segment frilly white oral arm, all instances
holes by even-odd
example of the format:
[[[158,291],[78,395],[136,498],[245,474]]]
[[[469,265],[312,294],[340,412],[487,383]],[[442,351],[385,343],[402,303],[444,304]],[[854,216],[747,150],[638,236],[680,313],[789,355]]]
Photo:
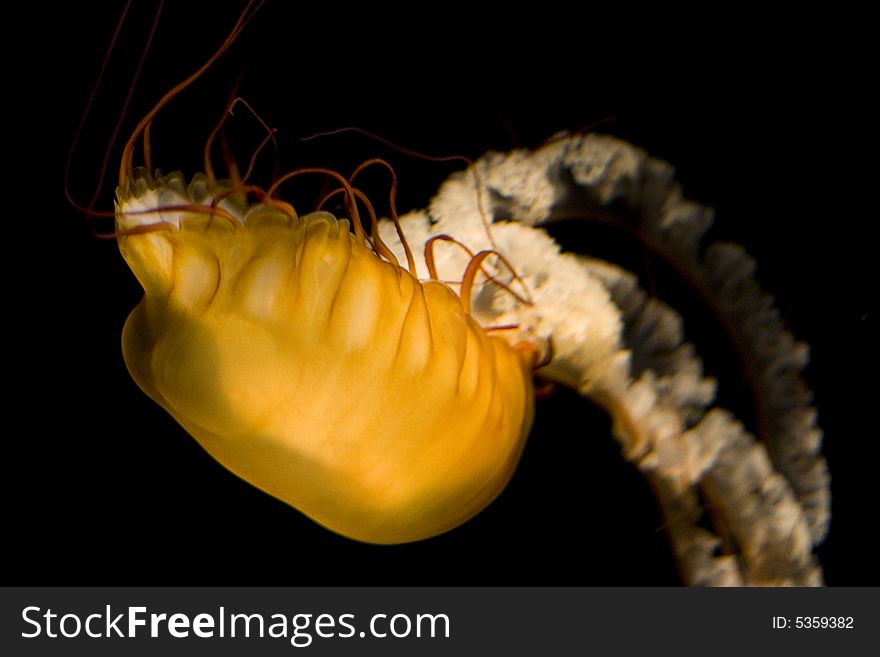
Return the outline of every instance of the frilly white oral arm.
[[[558,139],[533,152],[490,153],[445,182],[427,209],[401,218],[409,242],[417,245],[440,233],[451,236],[472,250],[495,249],[506,257],[521,280],[517,282],[498,261],[491,274],[514,290],[527,289],[532,303],[526,304],[492,281],[479,277],[473,293],[473,315],[485,326],[517,325],[518,329],[504,333],[514,342],[552,343],[552,360],[540,373],[574,388],[609,409],[622,453],[650,479],[667,518],[667,528],[686,583],[716,585],[821,585],[823,574],[812,551],[826,536],[830,515],[829,475],[821,450],[821,434],[802,374],[809,350],[784,328],[771,299],[753,279],[754,263],[741,247],[731,244],[700,244],[713,219],[712,210],[684,198],[671,166],[622,141],[607,136],[590,134]],[[766,431],[758,442],[729,411],[714,407],[715,381],[706,377],[693,345],[684,341],[681,317],[670,307],[644,294],[633,275],[607,262],[562,252],[539,225],[578,215],[580,205],[626,211],[612,220],[639,232],[701,287],[751,358]],[[440,279],[460,280],[470,258],[463,248],[437,243],[436,260]],[[392,224],[383,221],[381,236],[403,262],[403,251]],[[724,532],[718,537],[699,524],[705,511]]]

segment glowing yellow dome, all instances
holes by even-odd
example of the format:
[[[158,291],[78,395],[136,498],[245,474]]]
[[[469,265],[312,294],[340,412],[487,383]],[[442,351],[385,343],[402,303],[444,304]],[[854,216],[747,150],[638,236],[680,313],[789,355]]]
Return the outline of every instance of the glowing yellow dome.
[[[420,282],[406,270],[381,259],[349,230],[349,222],[321,212],[294,219],[272,206],[235,204],[230,194],[211,212],[205,198],[225,195],[202,178],[185,188],[177,175],[156,181],[141,176],[120,193],[117,214],[120,250],[145,289],[145,297],[128,319],[123,336],[124,357],[133,378],[222,464],[250,483],[288,503],[330,529],[351,538],[378,544],[419,540],[452,529],[481,510],[504,488],[516,466],[533,418],[532,369],[535,354],[487,334],[463,308],[461,299],[443,282]]]

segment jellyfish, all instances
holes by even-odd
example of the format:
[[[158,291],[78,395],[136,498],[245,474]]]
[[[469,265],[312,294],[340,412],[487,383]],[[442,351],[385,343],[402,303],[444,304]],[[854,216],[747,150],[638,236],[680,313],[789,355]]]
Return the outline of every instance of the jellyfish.
[[[784,329],[770,298],[753,279],[754,262],[739,246],[726,244],[702,246],[712,211],[684,197],[670,165],[619,139],[599,133],[557,135],[539,149],[487,154],[445,182],[425,209],[396,217],[379,219],[351,176],[320,168],[294,170],[261,187],[232,172],[229,181],[215,177],[207,156],[203,173],[166,175],[135,164],[134,148],[157,113],[218,56],[241,28],[241,19],[215,57],[158,103],[131,134],[120,168],[115,230],[121,252],[145,291],[143,299],[125,323],[123,353],[133,380],[228,470],[344,537],[388,545],[422,540],[457,527],[485,508],[505,488],[517,465],[534,416],[534,375],[573,388],[608,411],[622,455],[648,478],[666,517],[666,528],[688,584],[821,584],[821,571],[813,551],[828,531],[828,475],[821,453],[821,434],[801,374],[809,352]],[[706,376],[695,348],[684,339],[680,315],[642,290],[633,275],[611,263],[562,251],[543,227],[582,207],[608,209],[609,220],[641,232],[698,283],[752,354],[767,398],[768,435],[758,442],[729,411],[714,406],[715,382]],[[318,208],[304,214],[285,199],[283,189],[304,175],[325,176],[337,183],[349,216],[337,217]]]

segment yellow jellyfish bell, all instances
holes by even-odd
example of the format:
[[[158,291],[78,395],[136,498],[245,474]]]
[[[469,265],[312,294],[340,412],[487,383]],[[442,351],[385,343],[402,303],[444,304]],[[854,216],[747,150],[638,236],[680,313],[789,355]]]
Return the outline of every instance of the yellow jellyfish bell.
[[[456,527],[482,509],[504,488],[516,466],[533,417],[532,371],[535,351],[513,347],[479,327],[452,289],[439,281],[420,282],[404,268],[382,259],[343,221],[323,211],[298,218],[267,203],[243,204],[230,189],[199,176],[186,187],[178,174],[157,179],[138,171],[118,191],[117,230],[121,251],[146,293],[125,324],[123,339],[124,360],[137,384],[169,413],[222,465],[257,487],[291,505],[335,532],[375,544],[420,540]]]
[[[194,73],[173,87],[136,126],[123,151],[116,205],[116,234],[121,252],[144,289],[144,298],[127,319],[123,332],[124,361],[137,384],[179,422],[221,464],[255,486],[289,504],[335,532],[365,542],[398,543],[419,540],[447,531],[475,515],[501,492],[517,465],[534,413],[531,375],[537,351],[488,334],[469,313],[470,286],[486,252],[476,255],[464,276],[460,296],[440,280],[421,281],[401,266],[380,239],[371,206],[372,241],[367,240],[358,216],[357,199],[367,199],[336,172],[314,169],[289,172],[266,191],[243,183],[231,165],[231,182],[218,182],[211,169],[210,149],[219,125],[205,144],[205,171],[186,183],[182,175],[151,173],[148,130],[160,110],[208,69],[235,40],[261,3],[250,1],[217,51]],[[303,173],[330,175],[342,184],[352,221],[319,212],[301,217],[274,193],[282,182]],[[145,169],[133,168],[134,144],[143,137]]]

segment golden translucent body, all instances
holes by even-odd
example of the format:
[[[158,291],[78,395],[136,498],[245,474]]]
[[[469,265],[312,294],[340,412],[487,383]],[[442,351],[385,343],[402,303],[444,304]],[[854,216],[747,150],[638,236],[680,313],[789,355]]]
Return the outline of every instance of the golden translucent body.
[[[463,310],[460,298],[443,283],[420,281],[379,258],[351,234],[348,223],[321,212],[292,222],[277,212],[261,206],[249,213],[246,227],[200,213],[184,213],[178,228],[119,237],[120,249],[146,292],[124,327],[123,346],[127,367],[142,389],[169,412],[218,461],[239,476],[340,534],[359,540],[380,543],[408,542],[432,536],[457,526],[485,507],[506,485],[518,461],[533,416],[532,355],[488,334]]]

